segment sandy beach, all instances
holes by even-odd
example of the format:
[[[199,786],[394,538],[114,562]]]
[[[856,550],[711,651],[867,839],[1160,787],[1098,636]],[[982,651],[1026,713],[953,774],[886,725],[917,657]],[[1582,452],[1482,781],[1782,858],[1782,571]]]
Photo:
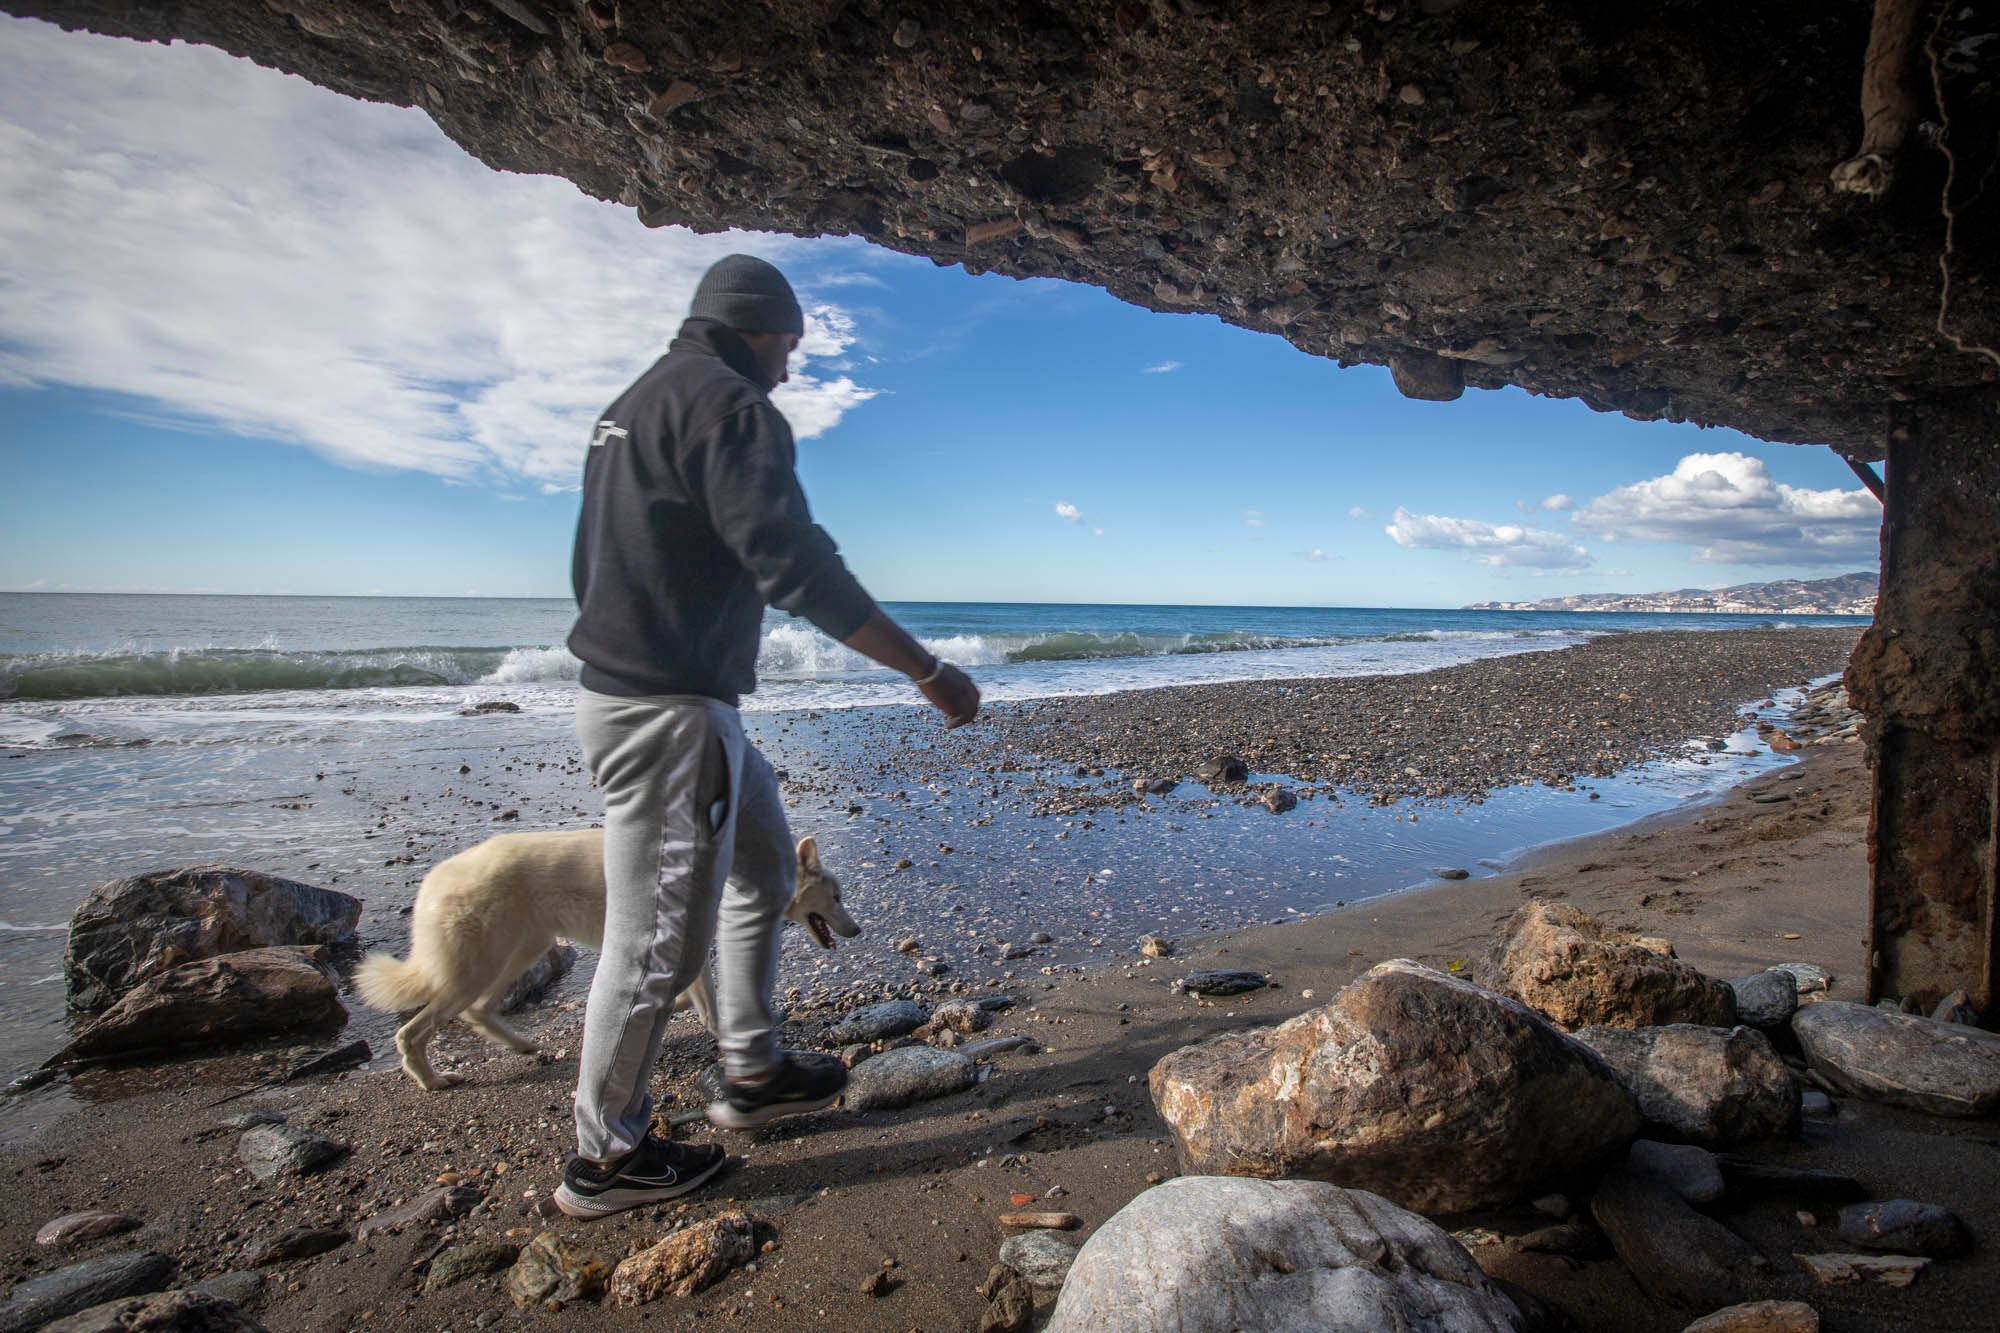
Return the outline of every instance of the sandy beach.
[[[993,1056],[991,1076],[969,1091],[899,1111],[821,1113],[753,1135],[717,1135],[741,1160],[691,1201],[587,1225],[540,1215],[566,1147],[580,995],[574,979],[525,1021],[545,1045],[539,1058],[499,1054],[456,1032],[438,1042],[467,1084],[430,1095],[384,1065],[221,1101],[294,1053],[81,1079],[61,1111],[0,1158],[13,1183],[0,1250],[14,1279],[79,1258],[32,1243],[42,1222],[87,1206],[131,1213],[144,1225],[103,1248],[149,1247],[177,1257],[184,1284],[239,1269],[246,1247],[287,1228],[348,1228],[445,1180],[477,1187],[484,1202],[451,1225],[414,1227],[264,1269],[253,1309],[270,1329],[454,1328],[502,1323],[699,1326],[957,1329],[975,1327],[1011,1200],[1027,1195],[1080,1217],[1079,1240],[1177,1163],[1144,1084],[1150,1066],[1179,1045],[1301,1013],[1380,960],[1476,967],[1501,923],[1528,897],[1559,898],[1616,925],[1670,938],[1683,960],[1725,979],[1780,961],[1813,962],[1836,975],[1833,998],[1859,998],[1868,787],[1861,746],[1835,738],[1764,766],[1718,799],[1683,800],[1635,825],[1543,849],[1498,872],[1271,920],[1268,894],[1241,913],[1212,894],[1198,913],[1141,910],[1176,894],[1173,869],[1138,880],[1148,846],[1192,845],[1240,825],[1281,850],[1246,862],[1292,885],[1325,850],[1308,827],[1336,813],[1324,795],[1277,819],[1248,805],[1254,787],[1134,801],[1130,777],[1267,731],[1282,761],[1252,764],[1305,786],[1348,776],[1306,766],[1295,755],[1361,753],[1359,741],[1315,735],[1327,714],[1275,703],[1267,687],[1239,686],[1235,708],[1169,691],[1035,705],[996,717],[983,735],[924,733],[907,717],[872,718],[883,769],[858,776],[805,737],[827,721],[798,714],[766,735],[766,750],[787,769],[800,822],[852,818],[835,864],[870,935],[840,973],[815,976],[798,940],[787,946],[791,1044],[817,1045],[831,1016],[867,998],[1009,995],[1016,1001],[986,1036],[1031,1036],[1039,1048]],[[1474,799],[1535,762],[1523,754],[1559,707],[1591,743],[1557,749],[1542,780],[1589,788],[1607,719],[1636,718],[1614,753],[1630,760],[1737,726],[1736,707],[1837,668],[1853,636],[1793,630],[1746,646],[1734,675],[1691,682],[1683,644],[1615,650],[1639,636],[1413,677],[1322,684],[1375,697],[1371,712],[1329,697],[1323,705],[1379,740],[1368,753],[1386,774],[1413,767],[1441,746],[1429,718],[1446,718],[1484,766],[1442,769],[1427,802],[1392,807],[1418,827],[1486,814]],[[548,1228],[615,1261],[686,1220],[745,1206],[769,1227],[758,1261],[697,1296],[632,1307],[516,1312],[493,1276],[422,1294],[425,1266],[446,1246],[476,1238],[517,1244]],[[2000,1176],[1990,1123],[1945,1121],[1840,1098],[1836,1116],[1753,1155],[1852,1173],[1877,1197],[1929,1199],[1988,1231]],[[1987,1251],[1934,1266],[1911,1288],[1814,1287],[1790,1255],[1833,1248],[1830,1211],[1807,1227],[1793,1204],[1759,1203],[1727,1217],[1744,1242],[1770,1260],[1769,1293],[1811,1301],[1830,1329],[1983,1329],[2000,1272]],[[1546,1221],[1521,1208],[1447,1220],[1488,1272],[1521,1284],[1589,1328],[1680,1329],[1694,1315],[1649,1301],[1616,1263],[1516,1253],[1504,1241]],[[352,1146],[330,1170],[284,1186],[255,1184],[242,1170],[224,1114],[264,1108]],[[679,1021],[655,1083],[667,1110],[699,1104],[692,1083],[713,1049],[691,1018]],[[1210,1002],[1175,992],[1172,980],[1201,965],[1266,971],[1269,988]],[[1499,669],[1530,674],[1509,710],[1425,708],[1437,688],[1463,694]],[[985,867],[1059,851],[1065,897],[1029,895]],[[1160,916],[1182,922],[1173,958],[1140,958],[1139,926]],[[398,910],[387,900],[363,918],[368,943],[396,945]],[[980,798],[952,808],[941,833],[934,790],[944,778]],[[1103,793],[1093,816],[1049,806],[1048,791]],[[949,968],[931,977],[889,947],[900,937]],[[1004,956],[1034,920],[1054,938],[1031,954]],[[901,888],[907,910],[895,914],[867,886]],[[1087,860],[1113,873],[1085,887],[1074,870]],[[887,1269],[886,1295],[864,1294],[864,1281]],[[455,847],[412,848],[414,868]],[[588,801],[571,771],[565,800]]]

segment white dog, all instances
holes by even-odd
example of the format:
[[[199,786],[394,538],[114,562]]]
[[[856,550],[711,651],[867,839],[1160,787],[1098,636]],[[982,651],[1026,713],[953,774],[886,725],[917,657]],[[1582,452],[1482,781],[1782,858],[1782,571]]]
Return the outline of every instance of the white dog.
[[[413,911],[409,960],[377,952],[364,957],[354,973],[355,986],[369,1006],[392,1012],[418,1011],[395,1035],[403,1070],[426,1090],[440,1091],[461,1079],[439,1073],[428,1060],[427,1047],[441,1026],[458,1016],[492,1042],[523,1054],[536,1050],[535,1043],[506,1024],[495,1010],[513,981],[560,938],[599,950],[606,916],[602,829],[498,835],[440,863],[423,878]],[[839,884],[822,867],[813,838],[800,841],[795,892],[783,916],[804,925],[824,948],[834,948],[834,935],[851,938],[862,932],[842,906]],[[692,1004],[705,1026],[715,1031],[712,984],[705,968],[676,1002],[676,1009]]]

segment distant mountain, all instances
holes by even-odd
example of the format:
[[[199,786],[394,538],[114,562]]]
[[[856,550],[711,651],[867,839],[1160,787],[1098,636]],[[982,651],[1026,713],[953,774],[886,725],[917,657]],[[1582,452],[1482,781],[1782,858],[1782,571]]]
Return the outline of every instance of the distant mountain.
[[[1806,581],[1790,579],[1715,589],[1691,588],[1646,594],[1583,594],[1529,601],[1500,601],[1472,604],[1462,609],[1609,612],[1678,612],[1873,615],[1877,592],[1877,574],[1864,570],[1828,578]]]

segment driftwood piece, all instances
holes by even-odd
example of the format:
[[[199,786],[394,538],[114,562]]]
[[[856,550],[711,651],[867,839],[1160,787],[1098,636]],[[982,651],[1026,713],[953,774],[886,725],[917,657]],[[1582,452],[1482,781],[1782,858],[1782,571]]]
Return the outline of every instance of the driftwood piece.
[[[1011,1212],[1000,1214],[999,1221],[1003,1226],[1058,1230],[1072,1230],[1081,1226],[1081,1218],[1070,1212]]]
[[[1893,179],[1895,158],[1917,117],[1917,105],[1912,90],[1911,73],[1917,47],[1916,27],[1925,0],[1876,0],[1862,77],[1861,106],[1864,122],[1862,142],[1854,155],[1832,168],[1831,181],[1836,189],[1878,198],[1887,192]]]

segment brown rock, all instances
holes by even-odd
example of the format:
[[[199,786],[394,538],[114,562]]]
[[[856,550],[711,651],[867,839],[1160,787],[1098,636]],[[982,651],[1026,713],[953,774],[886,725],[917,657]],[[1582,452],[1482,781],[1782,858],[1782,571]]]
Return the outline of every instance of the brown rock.
[[[713,1284],[734,1268],[751,1261],[756,1253],[753,1218],[746,1212],[734,1211],[674,1231],[655,1245],[620,1262],[611,1274],[608,1296],[615,1305],[640,1305],[667,1295],[685,1298]]]
[[[1923,1257],[1882,1254],[1794,1254],[1794,1259],[1822,1286],[1850,1285],[1870,1280],[1895,1288],[1909,1287],[1932,1260]]]
[[[1008,1276],[995,1288],[978,1326],[979,1333],[1027,1333],[1032,1328],[1034,1309],[1033,1288],[1025,1279],[1009,1270]]]
[[[970,246],[983,244],[1017,235],[1024,229],[1024,225],[1018,218],[1003,218],[970,225],[965,230],[965,245]]]
[[[265,1328],[231,1300],[199,1289],[171,1291],[105,1302],[42,1326],[42,1333],[266,1333]]]
[[[633,73],[643,73],[651,68],[650,58],[638,47],[629,43],[614,43],[606,47],[603,53],[603,58],[606,63]]]
[[[1154,1101],[1176,1136],[1185,1171],[1194,1174],[1311,1178],[1372,1191],[1418,1211],[1452,1212],[1531,1196],[1550,1180],[1621,1150],[1639,1128],[1637,1105],[1600,1058],[1523,1005],[1468,981],[1400,960],[1378,965],[1339,994],[1332,1003],[1278,1026],[1227,1035],[1172,1053],[1155,1066],[1150,1081]]]
[[[255,871],[215,865],[149,873],[109,882],[89,894],[71,918],[64,962],[69,1007],[85,1012],[100,1012],[140,981],[194,961],[246,950],[295,945],[336,945],[352,942],[362,903],[350,895]]]
[[[105,1211],[82,1211],[61,1216],[44,1224],[35,1234],[35,1244],[45,1246],[65,1246],[83,1244],[138,1228],[141,1224],[136,1217]]]
[[[1390,356],[1389,365],[1395,386],[1404,397],[1426,401],[1454,401],[1464,392],[1464,371],[1459,361],[1427,352],[1409,352]]]
[[[1654,947],[1662,943],[1613,929],[1567,905],[1533,901],[1523,906],[1506,925],[1489,962],[1485,979],[1569,1029],[1592,1025],[1629,1028],[1675,1022],[1728,1027],[1736,1022],[1733,994],[1725,983],[1706,976]]]
[[[1675,1024],[1633,1029],[1593,1026],[1579,1029],[1574,1036],[1603,1056],[1634,1095],[1646,1121],[1697,1143],[1726,1146],[1798,1134],[1801,1099],[1798,1081],[1762,1033],[1746,1026],[1727,1029]]]
[[[1738,1236],[1716,1221],[1696,1211],[1663,1183],[1621,1171],[1602,1180],[1592,1199],[1592,1215],[1641,1289],[1656,1299],[1687,1308],[1710,1309],[1742,1300],[1746,1274],[1763,1263]]]
[[[104,1060],[169,1048],[223,1044],[274,1034],[322,1029],[344,1022],[346,1014],[333,983],[322,969],[329,963],[325,948],[257,948],[195,962],[147,978],[79,1031],[55,1062]]]
[[[1687,1325],[1681,1333],[1819,1333],[1820,1321],[1818,1313],[1810,1306],[1798,1301],[1764,1300],[1730,1306],[1713,1312]]]
[[[425,1192],[404,1205],[372,1216],[362,1221],[355,1229],[355,1240],[365,1240],[379,1233],[393,1233],[409,1226],[445,1220],[468,1212],[484,1198],[480,1190],[470,1186],[458,1185],[441,1187]]]
[[[676,79],[664,90],[655,95],[648,104],[648,111],[655,116],[663,115],[678,107],[697,100],[701,96],[699,88],[686,80]]]

